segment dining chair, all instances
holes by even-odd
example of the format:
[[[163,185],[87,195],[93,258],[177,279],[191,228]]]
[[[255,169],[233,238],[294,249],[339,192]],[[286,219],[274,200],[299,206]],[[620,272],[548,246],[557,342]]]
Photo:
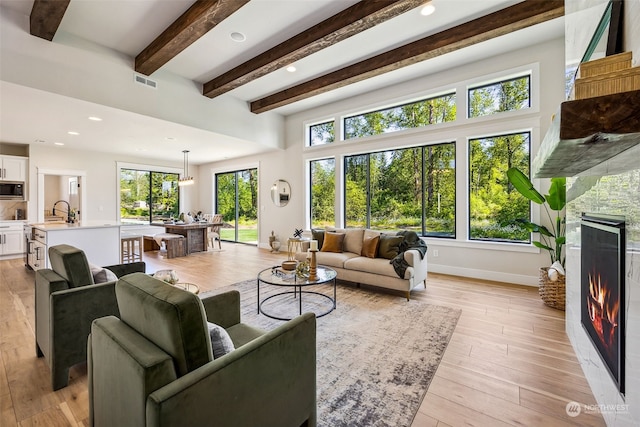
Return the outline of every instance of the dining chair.
[[[221,244],[220,229],[222,225],[222,214],[215,214],[206,219],[211,224],[208,229],[208,235],[209,245],[211,248],[215,248],[215,241],[217,240],[220,251],[221,249]],[[205,219],[206,217],[211,214],[206,214]]]

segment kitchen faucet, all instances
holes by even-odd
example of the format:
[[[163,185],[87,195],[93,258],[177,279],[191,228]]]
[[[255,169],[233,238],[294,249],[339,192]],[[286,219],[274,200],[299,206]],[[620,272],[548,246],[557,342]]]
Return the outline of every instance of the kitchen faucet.
[[[67,206],[67,218],[66,222],[68,223],[72,223],[71,212],[70,204],[65,200],[59,200],[54,203],[52,211],[52,215],[55,216],[56,212],[56,206],[57,204],[62,202],[66,204]]]

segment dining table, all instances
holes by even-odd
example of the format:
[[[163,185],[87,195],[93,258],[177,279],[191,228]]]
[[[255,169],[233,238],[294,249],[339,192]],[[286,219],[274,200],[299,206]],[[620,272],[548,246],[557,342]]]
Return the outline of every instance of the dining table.
[[[184,236],[186,240],[186,250],[187,254],[198,252],[207,251],[208,247],[208,229],[212,224],[208,222],[194,222],[189,224],[183,223],[175,223],[153,224],[153,225],[165,227],[165,233],[178,234]]]

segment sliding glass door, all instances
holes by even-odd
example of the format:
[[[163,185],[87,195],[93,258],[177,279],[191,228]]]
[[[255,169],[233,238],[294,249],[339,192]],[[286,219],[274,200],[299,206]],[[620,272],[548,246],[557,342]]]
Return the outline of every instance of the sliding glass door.
[[[257,168],[216,174],[216,213],[222,214],[224,223],[220,233],[223,240],[257,245],[258,241],[257,219],[258,205],[258,179]]]

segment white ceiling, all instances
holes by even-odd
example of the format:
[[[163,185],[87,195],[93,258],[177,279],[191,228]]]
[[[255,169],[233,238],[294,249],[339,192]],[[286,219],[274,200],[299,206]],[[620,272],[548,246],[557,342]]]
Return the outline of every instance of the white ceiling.
[[[0,140],[5,142],[30,143],[40,140],[50,143],[55,139],[72,147],[103,150],[131,154],[131,147],[135,145],[142,156],[175,160],[187,140],[193,153],[211,140],[212,132],[8,83],[3,81],[0,94],[2,103],[16,107],[0,111]],[[252,0],[165,65],[162,69],[201,84],[354,4],[357,0]],[[249,102],[387,50],[424,37],[455,25],[519,2],[515,0],[432,0],[437,12],[425,18],[416,9],[294,63],[297,69],[295,73],[279,70],[231,91],[228,95]],[[56,37],[67,35],[99,45],[133,58],[191,5],[192,0],[71,0]],[[273,110],[285,116],[314,107],[443,70],[562,36],[564,29],[562,18],[523,30],[339,89]],[[198,164],[266,151],[260,144],[242,143],[218,134],[213,134],[220,144],[216,152],[190,157],[190,162]],[[0,8],[8,8],[28,16],[34,0],[0,0]],[[65,134],[71,127],[82,129],[83,141],[91,140],[91,147],[83,147],[71,136],[62,141],[58,135]],[[84,118],[89,111],[110,124],[106,126],[91,122],[74,123],[80,113]],[[239,44],[230,38],[230,32],[242,32],[247,40]],[[180,148],[165,139],[170,134],[180,142]]]

